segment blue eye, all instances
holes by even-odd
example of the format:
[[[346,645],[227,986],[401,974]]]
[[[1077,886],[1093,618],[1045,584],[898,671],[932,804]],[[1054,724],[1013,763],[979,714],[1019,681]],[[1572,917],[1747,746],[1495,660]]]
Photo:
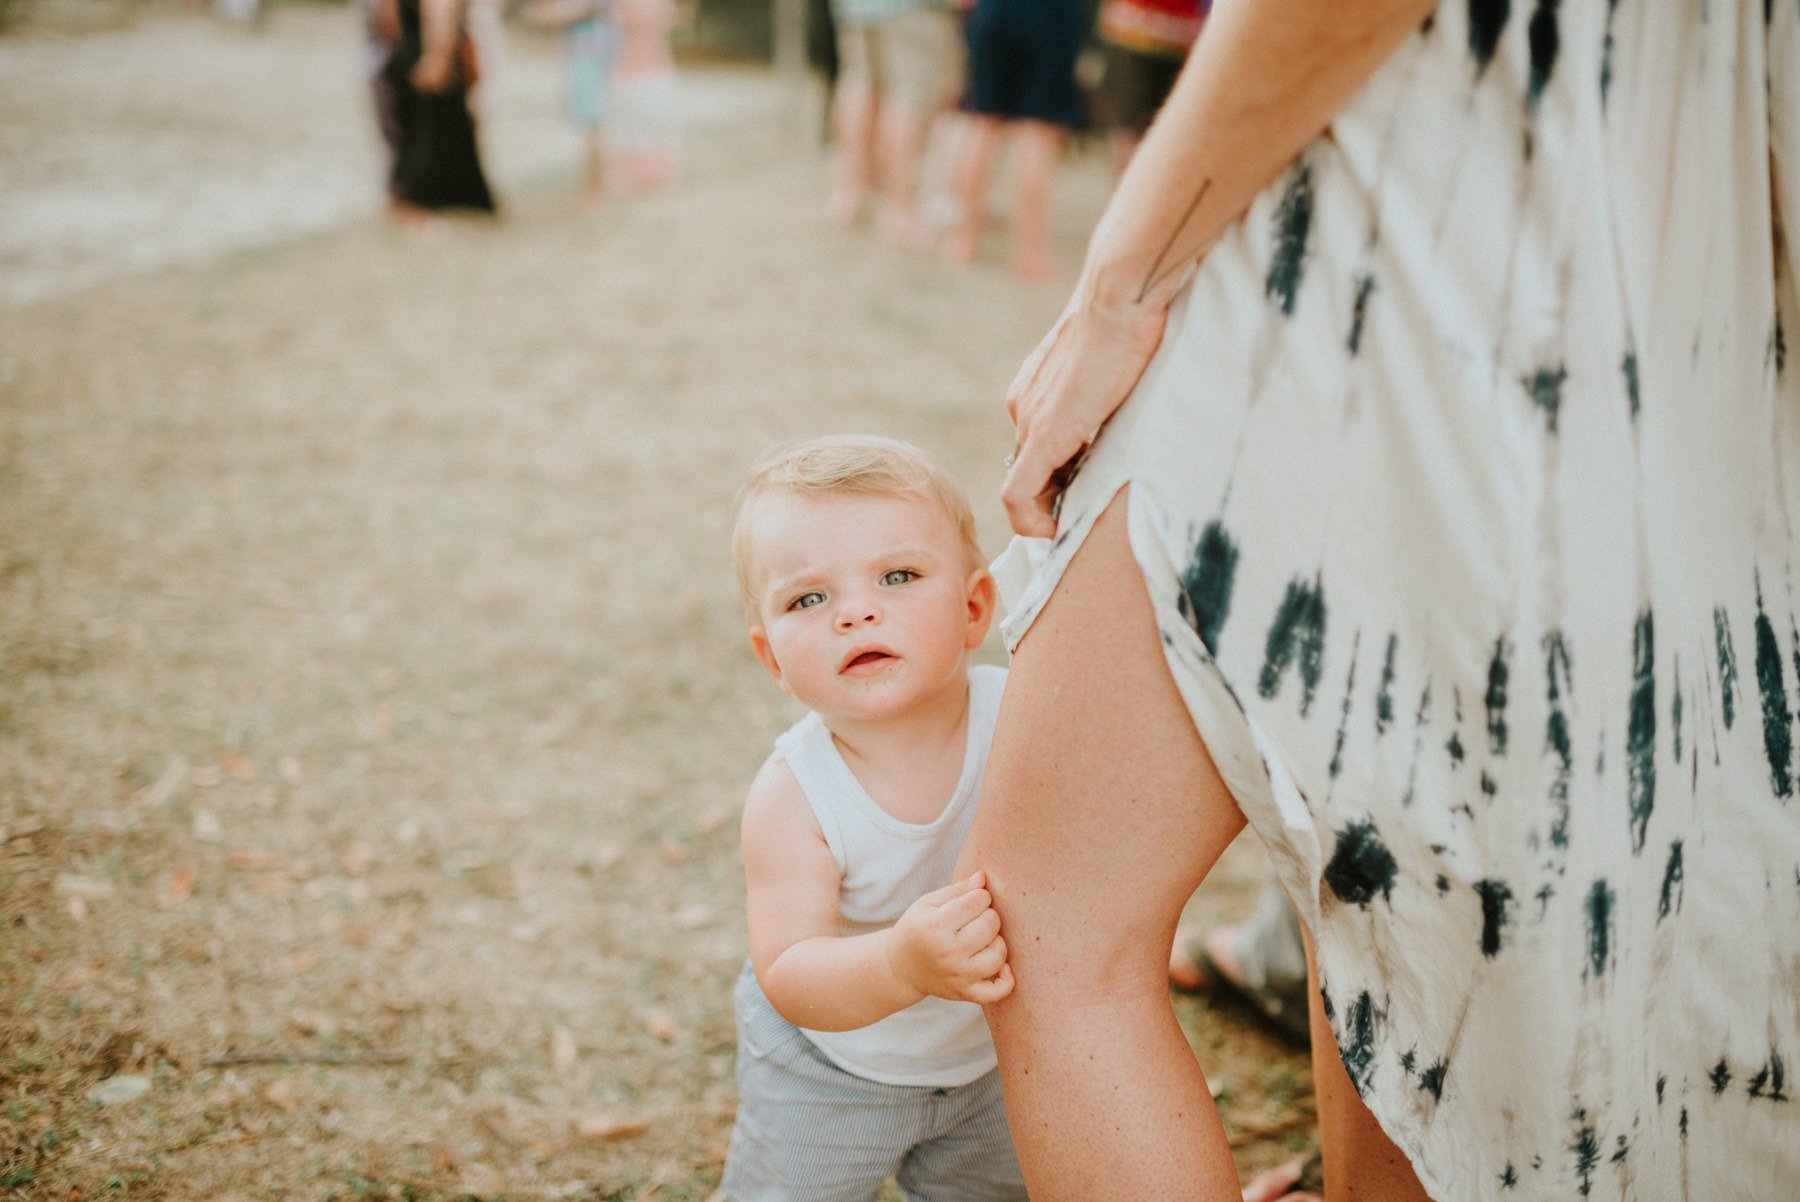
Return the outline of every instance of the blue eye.
[[[823,592],[811,591],[796,597],[788,606],[789,610],[794,610],[810,608],[823,603],[825,599]]]
[[[882,584],[888,586],[895,586],[905,584],[918,577],[918,573],[910,569],[897,569],[885,573],[880,580]]]

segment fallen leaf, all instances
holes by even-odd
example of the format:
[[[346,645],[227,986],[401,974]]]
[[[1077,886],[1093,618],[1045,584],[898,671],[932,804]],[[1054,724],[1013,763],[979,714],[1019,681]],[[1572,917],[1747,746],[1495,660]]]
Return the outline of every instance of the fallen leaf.
[[[229,856],[232,863],[238,867],[255,870],[269,870],[279,866],[279,858],[273,853],[265,850],[252,848],[241,848],[230,851]]]
[[[672,1020],[665,1014],[661,1012],[652,1012],[645,1017],[645,1029],[655,1037],[665,1042],[671,1042],[678,1036],[678,1029]]]
[[[108,1078],[98,1083],[89,1093],[89,1099],[102,1106],[114,1106],[127,1104],[143,1098],[151,1089],[150,1077],[134,1074],[123,1074]]]
[[[5,830],[4,840],[9,841],[23,839],[43,831],[46,824],[41,817],[31,815],[20,819],[4,828]]]
[[[515,882],[510,864],[482,861],[466,861],[450,867],[452,874],[482,896],[502,900],[511,899],[515,893]]]
[[[291,878],[280,872],[264,872],[257,875],[251,882],[251,889],[258,894],[278,900],[285,900],[291,897],[294,891],[294,884]]]
[[[139,796],[138,803],[146,809],[157,809],[167,804],[187,775],[187,762],[179,756],[174,756],[155,782]]]
[[[684,862],[689,856],[688,848],[678,840],[671,838],[664,838],[661,844],[661,854],[665,863],[672,866]]]
[[[286,1076],[277,1079],[265,1088],[263,1096],[269,1102],[284,1111],[291,1111],[297,1106],[299,1101],[292,1080]]]
[[[115,887],[110,880],[64,873],[58,877],[55,884],[55,891],[60,895],[75,899],[98,900],[109,898],[115,895]]]
[[[232,1107],[244,1101],[248,1092],[241,1079],[234,1074],[229,1073],[205,1095],[205,1101],[210,1105],[220,1107]]]
[[[193,893],[195,881],[193,870],[186,868],[182,868],[174,871],[171,875],[168,887],[168,896],[171,904],[179,904],[187,900]]]
[[[247,781],[254,781],[258,774],[254,764],[229,750],[221,750],[217,758],[222,770],[236,779]]]
[[[674,924],[678,930],[693,931],[709,925],[714,921],[715,912],[710,908],[701,904],[684,908],[675,915]]]
[[[591,874],[603,873],[615,867],[625,858],[626,849],[616,844],[607,844],[600,847],[578,865],[581,870]]]
[[[550,1038],[550,1057],[552,1070],[557,1076],[566,1078],[574,1075],[578,1062],[578,1050],[574,1034],[564,1026],[557,1026],[552,1030]]]
[[[301,1033],[329,1038],[338,1031],[338,1023],[335,1018],[317,1011],[297,1009],[288,1014],[287,1021]]]
[[[630,1120],[602,1114],[585,1116],[574,1123],[576,1134],[585,1139],[602,1142],[632,1138],[649,1130],[651,1123],[646,1120]]]
[[[62,984],[69,988],[78,988],[96,981],[102,976],[103,966],[99,961],[83,963],[71,969],[62,977]]]

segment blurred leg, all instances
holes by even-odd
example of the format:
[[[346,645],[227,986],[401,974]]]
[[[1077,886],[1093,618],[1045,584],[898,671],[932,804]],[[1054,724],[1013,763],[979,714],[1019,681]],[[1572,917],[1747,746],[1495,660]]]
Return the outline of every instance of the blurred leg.
[[[594,130],[586,133],[583,139],[583,174],[580,192],[580,203],[585,207],[595,207],[603,201],[605,193],[605,157],[600,132]]]
[[[884,237],[902,245],[917,247],[928,244],[928,236],[918,215],[915,194],[918,186],[920,164],[931,115],[913,109],[896,99],[886,101],[881,105],[877,152],[880,183],[883,199],[880,230]]]
[[[972,262],[977,257],[981,229],[985,219],[985,203],[989,174],[1002,127],[1001,122],[991,117],[972,115],[967,119],[958,149],[953,186],[960,205],[956,220],[944,242],[943,255],[948,262],[960,265]]]
[[[1026,279],[1043,279],[1051,274],[1053,265],[1048,252],[1048,197],[1064,136],[1062,128],[1045,122],[1026,121],[1018,123],[1015,141],[1015,206],[1013,216],[1013,246],[1012,265],[1015,273]]]
[[[846,225],[855,219],[869,191],[873,166],[876,112],[873,93],[866,78],[842,78],[833,92],[832,122],[836,151],[832,191],[827,203],[827,217],[835,223]]]
[[[988,870],[1001,915],[1018,990],[988,1013],[999,1053],[1009,1120],[1035,1202],[1083,1202],[1103,1198],[1239,1201],[1240,1193],[1229,1148],[1204,1078],[1171,1009],[1164,972],[1181,906],[1244,823],[1194,728],[1164,661],[1149,600],[1126,540],[1123,493],[1096,525],[1014,659],[977,819],[958,871]]]

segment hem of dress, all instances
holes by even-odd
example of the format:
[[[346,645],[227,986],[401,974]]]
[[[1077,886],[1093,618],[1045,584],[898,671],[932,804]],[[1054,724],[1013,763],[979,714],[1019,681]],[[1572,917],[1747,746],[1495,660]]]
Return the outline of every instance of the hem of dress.
[[[1009,653],[1023,640],[1098,518],[1128,489],[1127,533],[1130,547],[1157,623],[1163,655],[1191,721],[1237,805],[1265,847],[1270,862],[1296,908],[1300,921],[1315,940],[1320,929],[1320,888],[1323,866],[1318,830],[1297,783],[1287,769],[1276,744],[1242,706],[1233,687],[1198,634],[1181,614],[1174,600],[1180,589],[1180,576],[1160,538],[1160,511],[1149,491],[1127,476],[1095,496],[1050,543],[1038,539],[1031,548],[1009,547],[1001,561],[1011,558],[1014,572],[1028,559],[1031,571],[1000,627]],[[1403,1153],[1429,1196],[1446,1196],[1446,1186],[1376,1108],[1364,1100],[1385,1135]]]

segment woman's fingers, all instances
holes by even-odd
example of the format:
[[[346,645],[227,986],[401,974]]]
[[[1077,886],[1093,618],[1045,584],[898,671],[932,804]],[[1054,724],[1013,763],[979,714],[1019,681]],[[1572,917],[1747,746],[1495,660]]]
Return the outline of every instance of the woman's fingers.
[[[1073,301],[1042,344],[1028,357],[1009,390],[1006,404],[1014,421],[1018,446],[1000,496],[1015,532],[1030,537],[1051,537],[1056,531],[1057,499],[1068,484],[1083,452],[1137,383],[1161,339],[1167,313],[1138,305],[1109,309],[1081,308]]]

